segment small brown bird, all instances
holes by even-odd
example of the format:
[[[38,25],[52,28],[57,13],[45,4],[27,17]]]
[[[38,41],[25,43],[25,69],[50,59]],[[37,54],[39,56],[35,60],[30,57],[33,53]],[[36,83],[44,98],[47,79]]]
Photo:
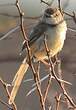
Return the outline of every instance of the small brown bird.
[[[47,54],[44,43],[44,33],[48,34],[47,35],[46,37],[47,43],[47,45],[50,51],[50,57],[52,57],[62,50],[62,49],[64,42],[64,41],[66,37],[67,26],[62,14],[58,8],[47,8],[44,12],[44,13],[41,20],[38,23],[32,30],[30,33],[29,38],[29,42],[28,42],[30,47],[31,53],[31,57],[33,57],[33,56],[39,61],[45,60],[48,59]],[[27,55],[20,67],[13,81],[13,88],[11,92],[11,94],[9,100],[9,104],[12,104],[14,100],[20,85],[24,75],[26,72],[29,66],[28,62],[27,61],[28,55]],[[26,49],[25,48],[25,43],[24,41],[22,50]]]

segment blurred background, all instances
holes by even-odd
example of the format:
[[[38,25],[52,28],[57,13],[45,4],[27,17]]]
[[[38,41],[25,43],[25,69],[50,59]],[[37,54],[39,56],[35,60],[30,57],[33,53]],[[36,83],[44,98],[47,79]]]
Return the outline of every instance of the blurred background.
[[[20,30],[20,28],[13,33],[8,36],[9,37],[1,41],[0,42],[0,77],[2,77],[2,79],[8,83],[11,83],[15,74],[19,67],[19,66],[25,55],[25,53],[21,56],[19,55],[21,47],[23,40]],[[66,89],[67,89],[69,94],[74,100],[76,103],[76,32],[73,32],[68,30],[67,33],[67,38],[66,38],[64,47],[61,53],[60,54],[60,58],[62,62],[62,66],[63,74],[64,79],[72,83],[72,86],[66,85]],[[19,21],[17,8],[11,4],[15,4],[15,0],[0,0],[0,38],[4,35],[10,30],[14,28],[19,25]],[[22,84],[19,90],[15,101],[19,110],[39,110],[40,108],[39,99],[36,91],[29,96],[27,98],[26,95],[31,88],[32,83],[33,85],[33,80],[30,84],[30,82],[24,83],[22,81]],[[40,3],[40,0],[20,0],[20,4],[21,8],[24,12],[25,13],[25,17],[37,17],[41,15],[47,7],[48,6],[43,3]],[[55,110],[54,108],[54,104],[55,100],[54,97],[56,93],[56,91],[59,91],[59,87],[56,82],[57,81],[53,81],[52,87],[50,88],[47,99],[47,104],[49,104],[51,103],[53,109]],[[74,10],[76,13],[76,0],[61,0],[61,6],[63,9],[71,14]],[[39,19],[25,19],[25,28],[27,32],[28,33],[30,29],[34,26]],[[72,19],[66,16],[65,18],[68,19],[67,22],[68,27],[70,27],[74,29],[76,29],[76,25]],[[1,84],[0,85],[0,98],[7,102],[6,94]],[[46,73],[47,69],[45,71],[43,65],[41,65],[41,77],[42,77],[47,74]],[[26,77],[24,77],[24,80],[28,78],[32,78],[31,70],[29,69],[27,73]],[[53,0],[52,8],[53,7],[57,7],[58,5],[57,0]],[[5,106],[0,103],[0,109],[3,110],[9,110]],[[45,88],[47,80],[42,84],[42,87]],[[67,110],[67,108],[64,103],[63,106],[64,108],[65,106],[65,110]],[[51,0],[50,0],[45,0],[48,1],[50,4]],[[60,109],[62,110],[62,108]],[[5,5],[6,4],[8,5]]]

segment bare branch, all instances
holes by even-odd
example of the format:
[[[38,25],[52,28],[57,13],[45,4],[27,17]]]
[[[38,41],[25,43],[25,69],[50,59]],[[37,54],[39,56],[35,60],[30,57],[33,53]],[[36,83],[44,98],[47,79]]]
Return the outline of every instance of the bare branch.
[[[56,100],[56,110],[59,110],[60,106],[60,103],[62,94],[56,94],[55,98]]]
[[[61,0],[58,0],[58,6],[61,12],[62,9],[61,8]]]
[[[51,73],[55,78],[59,85],[62,90],[63,94],[66,96],[70,103],[75,109],[76,107],[76,105],[72,99],[68,94],[64,87],[63,83],[62,83],[56,75],[54,68],[54,66],[49,54],[50,51],[49,50],[47,45],[47,41],[46,40],[46,45],[45,45],[48,58],[50,65],[51,69]],[[45,35],[45,37],[46,37],[46,36]],[[60,70],[60,72],[61,72],[61,71]]]
[[[44,1],[45,0],[41,0],[41,3],[43,3],[49,6],[51,5],[49,3]]]
[[[16,31],[21,27],[19,26],[17,26],[15,27],[9,31],[3,36],[0,38],[0,41],[5,39],[6,38],[11,34]]]
[[[8,98],[9,100],[10,94],[10,93],[8,89],[9,84],[5,83],[0,76],[0,81],[4,88],[6,92]],[[13,106],[12,110],[17,110],[16,104],[13,102],[12,105]],[[2,101],[0,102],[4,103],[6,105],[8,104],[6,104]],[[10,84],[10,86],[11,86],[11,85]],[[9,108],[9,107],[8,106],[8,108]]]
[[[0,103],[1,103],[11,110],[13,110],[13,108],[7,103],[0,99]]]

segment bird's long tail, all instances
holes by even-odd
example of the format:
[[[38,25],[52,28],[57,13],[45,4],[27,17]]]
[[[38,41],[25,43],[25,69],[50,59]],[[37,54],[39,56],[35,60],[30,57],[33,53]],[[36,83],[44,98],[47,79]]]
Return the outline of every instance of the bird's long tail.
[[[15,76],[13,82],[13,88],[11,92],[11,94],[9,100],[9,104],[12,104],[15,98],[19,88],[24,75],[26,72],[29,66],[30,65],[26,62],[26,58],[25,58],[20,66],[20,67]]]

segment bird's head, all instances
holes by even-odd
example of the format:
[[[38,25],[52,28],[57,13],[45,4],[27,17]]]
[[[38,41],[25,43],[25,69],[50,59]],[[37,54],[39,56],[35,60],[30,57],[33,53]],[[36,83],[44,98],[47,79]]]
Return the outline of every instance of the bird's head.
[[[46,23],[51,24],[57,24],[64,20],[63,16],[59,9],[57,8],[52,9],[54,8],[47,8],[44,13],[43,20],[45,20]]]

